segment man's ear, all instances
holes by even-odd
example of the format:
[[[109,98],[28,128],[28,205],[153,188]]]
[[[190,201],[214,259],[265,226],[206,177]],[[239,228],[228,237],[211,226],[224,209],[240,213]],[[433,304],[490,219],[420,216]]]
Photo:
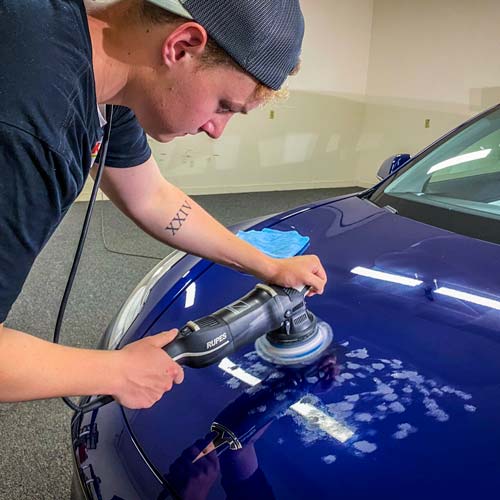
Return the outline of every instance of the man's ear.
[[[204,51],[207,43],[208,37],[206,30],[200,24],[193,22],[188,22],[180,25],[165,39],[162,48],[162,59],[164,64],[170,68],[175,64],[187,57],[197,57]]]

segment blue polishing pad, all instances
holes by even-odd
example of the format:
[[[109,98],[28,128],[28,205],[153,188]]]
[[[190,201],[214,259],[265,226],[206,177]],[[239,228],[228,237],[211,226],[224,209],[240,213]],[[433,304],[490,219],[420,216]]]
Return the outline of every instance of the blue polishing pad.
[[[282,231],[266,228],[261,231],[238,231],[237,236],[251,244],[269,256],[276,258],[289,258],[303,253],[309,245],[310,238],[305,236],[300,235],[297,231]]]

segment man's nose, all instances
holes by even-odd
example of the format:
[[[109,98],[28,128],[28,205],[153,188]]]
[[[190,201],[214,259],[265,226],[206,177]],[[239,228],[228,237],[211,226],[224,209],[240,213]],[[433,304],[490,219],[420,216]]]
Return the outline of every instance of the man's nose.
[[[202,130],[213,139],[217,139],[222,136],[226,126],[232,115],[222,115],[215,118],[213,118],[204,125],[202,126]]]

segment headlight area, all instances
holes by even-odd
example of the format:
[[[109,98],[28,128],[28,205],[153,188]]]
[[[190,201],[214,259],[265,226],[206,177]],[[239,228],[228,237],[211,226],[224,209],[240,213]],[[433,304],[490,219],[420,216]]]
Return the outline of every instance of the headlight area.
[[[141,450],[137,447],[130,434],[119,405],[112,404],[102,408],[97,412],[93,412],[80,417],[74,417],[72,423],[72,449],[74,466],[71,491],[71,500],[92,500],[116,498],[132,499],[159,498],[166,499],[170,498],[170,492],[165,489],[164,482],[158,472],[150,468],[144,459]]]
[[[177,263],[186,256],[186,253],[179,251],[174,251],[153,268],[141,281],[127,299],[111,323],[107,330],[102,342],[101,348],[112,350],[117,348],[123,337],[139,314],[147,300],[152,289],[163,276]]]

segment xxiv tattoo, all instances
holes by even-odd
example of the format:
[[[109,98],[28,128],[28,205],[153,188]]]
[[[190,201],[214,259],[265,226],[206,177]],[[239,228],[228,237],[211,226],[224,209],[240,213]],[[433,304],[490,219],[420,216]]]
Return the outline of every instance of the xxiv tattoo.
[[[172,236],[175,236],[176,234],[181,228],[184,223],[187,219],[192,208],[189,203],[185,201],[174,217],[169,224],[165,229],[166,230],[171,232]]]

